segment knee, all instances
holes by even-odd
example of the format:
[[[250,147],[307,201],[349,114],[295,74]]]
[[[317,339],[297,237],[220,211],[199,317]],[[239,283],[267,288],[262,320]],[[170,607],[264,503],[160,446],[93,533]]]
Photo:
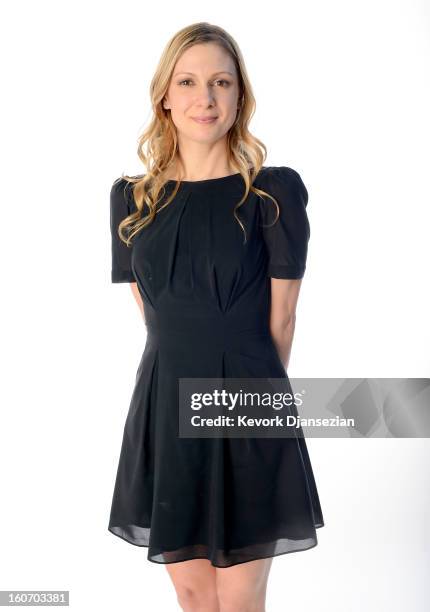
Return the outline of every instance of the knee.
[[[207,610],[218,609],[216,608],[217,602],[217,595],[215,590],[198,589],[186,585],[176,586],[177,601],[184,612],[203,612]]]

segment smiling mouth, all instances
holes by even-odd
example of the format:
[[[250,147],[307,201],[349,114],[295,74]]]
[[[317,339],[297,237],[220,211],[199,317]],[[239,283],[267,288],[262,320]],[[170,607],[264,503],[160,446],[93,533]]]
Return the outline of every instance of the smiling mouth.
[[[217,118],[218,117],[210,117],[206,118],[192,117],[193,120],[201,124],[211,124],[215,122]]]

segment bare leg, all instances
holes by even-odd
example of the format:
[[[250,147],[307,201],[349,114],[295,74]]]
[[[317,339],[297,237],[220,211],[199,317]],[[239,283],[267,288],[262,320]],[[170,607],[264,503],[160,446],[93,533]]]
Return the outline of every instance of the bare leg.
[[[193,559],[186,561],[166,564],[166,568],[174,585],[179,603],[184,612],[219,612],[216,587],[216,571],[208,559]]]
[[[216,568],[216,575],[217,591],[219,606],[219,612],[265,612],[265,602],[268,579],[272,561],[270,557],[266,559],[261,559],[239,564],[228,568]]]

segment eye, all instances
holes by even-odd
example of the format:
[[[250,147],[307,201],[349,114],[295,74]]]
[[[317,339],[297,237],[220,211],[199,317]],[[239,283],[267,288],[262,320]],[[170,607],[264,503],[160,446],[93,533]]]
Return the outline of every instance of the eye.
[[[219,79],[213,82],[217,83],[221,83],[226,84],[222,87],[228,86],[230,85],[229,81],[228,81],[224,79]],[[185,79],[181,81],[178,83],[181,87],[184,83],[188,83],[193,81],[190,79]]]

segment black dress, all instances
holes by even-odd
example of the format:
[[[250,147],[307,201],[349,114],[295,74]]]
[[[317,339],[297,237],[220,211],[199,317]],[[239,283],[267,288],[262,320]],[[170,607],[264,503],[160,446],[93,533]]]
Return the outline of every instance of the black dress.
[[[224,378],[287,377],[269,331],[270,277],[298,279],[304,276],[310,230],[306,209],[309,195],[300,176],[293,168],[263,166],[253,184],[277,198],[281,217],[272,228],[260,227],[273,221],[277,209],[270,199],[251,193],[237,213],[246,230],[247,240],[232,210],[245,191],[241,174],[199,181],[183,181],[174,200],[157,214],[154,222],[134,236],[131,249],[116,235],[119,222],[136,209],[130,184],[120,177],[111,188],[112,282],[137,282],[144,305],[147,335],[125,424],[108,528],[110,532],[135,545],[148,547],[148,560],[157,563],[170,563],[199,558],[209,559],[214,567],[226,567],[253,560],[308,549],[317,545],[316,529],[324,525],[316,484],[304,438],[179,438],[178,433],[178,377]],[[165,184],[165,197],[174,189],[174,180]]]

